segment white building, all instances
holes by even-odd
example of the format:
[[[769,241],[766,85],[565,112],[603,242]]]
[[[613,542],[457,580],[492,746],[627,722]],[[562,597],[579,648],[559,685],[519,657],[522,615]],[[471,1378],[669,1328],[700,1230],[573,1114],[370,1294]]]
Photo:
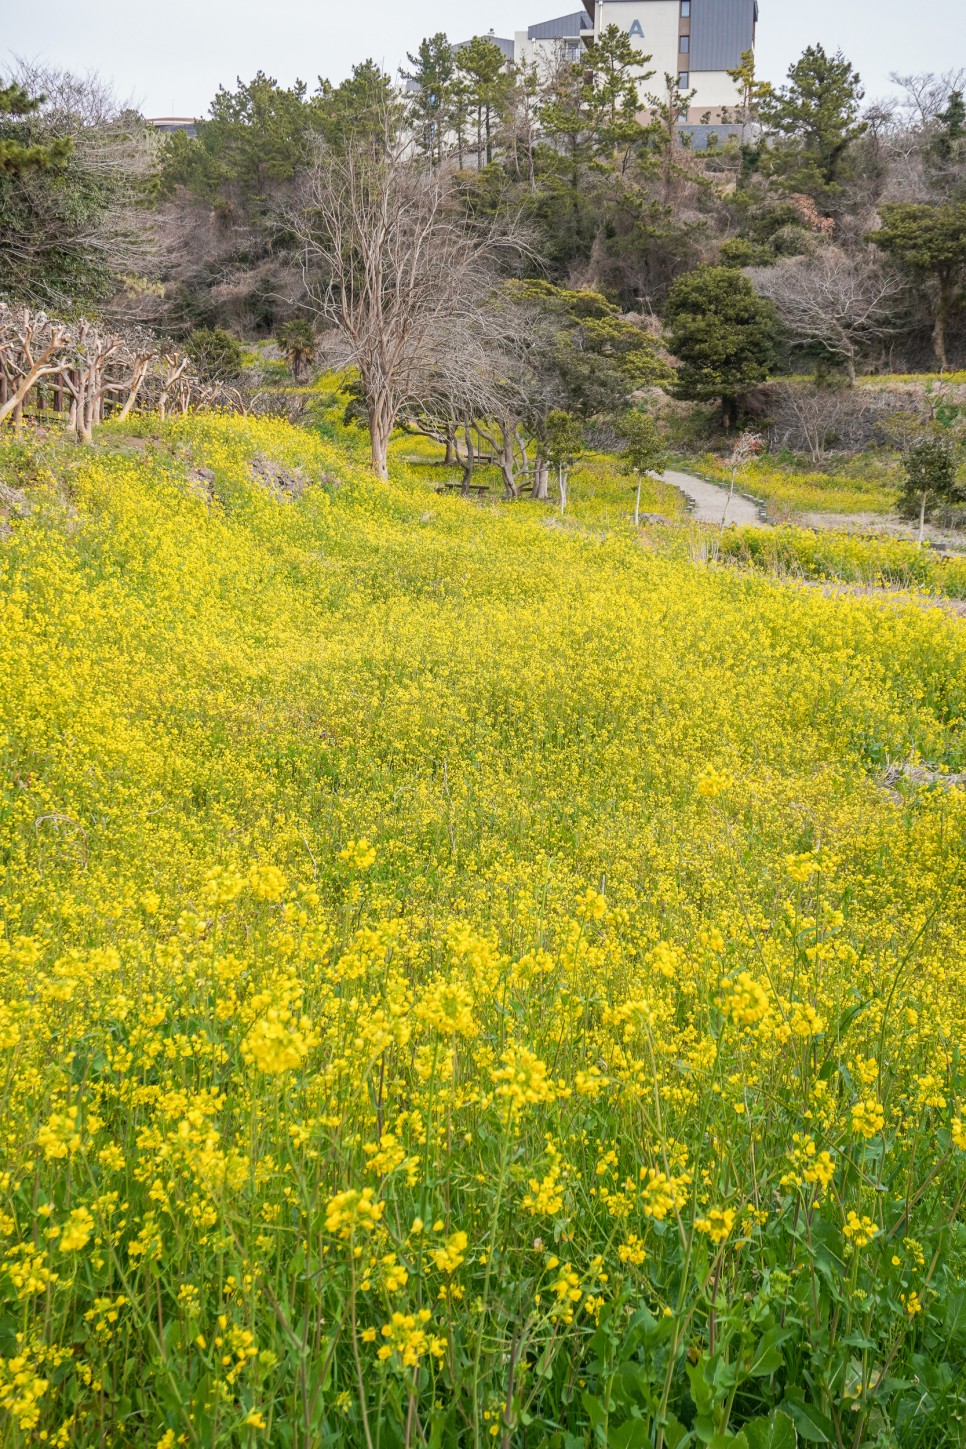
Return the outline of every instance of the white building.
[[[754,50],[758,8],[757,0],[594,0],[593,34],[597,36],[612,23],[628,33],[633,46],[650,59],[646,68],[655,74],[642,88],[642,92],[662,93],[665,73],[675,76],[682,91],[696,91],[687,119],[691,125],[697,125],[706,114],[713,125],[722,121],[721,110],[737,106],[740,99],[738,88],[727,72],[738,68],[744,52]]]
[[[739,89],[728,73],[739,68],[744,52],[754,51],[759,0],[586,0],[585,7],[516,32],[512,39],[496,36],[492,30],[486,38],[501,49],[508,65],[536,65],[546,76],[562,60],[577,60],[583,47],[592,43],[608,26],[615,25],[628,34],[632,45],[642,55],[640,92],[642,114],[649,110],[647,97],[665,94],[665,75],[673,76],[681,92],[696,92],[686,116],[682,113],[680,131],[690,135],[696,148],[706,146],[710,129],[722,135],[741,130],[727,115],[740,104]]]
[[[527,30],[516,31],[514,38],[514,62],[518,65],[536,65],[540,71],[550,71],[561,60],[576,61],[586,39],[592,37],[594,25],[591,10],[582,9],[546,22],[531,25]]]

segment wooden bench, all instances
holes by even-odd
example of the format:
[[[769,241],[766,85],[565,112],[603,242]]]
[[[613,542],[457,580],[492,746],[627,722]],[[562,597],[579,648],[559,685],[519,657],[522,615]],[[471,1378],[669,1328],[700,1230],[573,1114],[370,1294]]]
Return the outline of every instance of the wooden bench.
[[[471,494],[481,497],[489,492],[489,484],[464,484],[460,482],[447,482],[436,489],[436,493],[457,492],[467,496]]]

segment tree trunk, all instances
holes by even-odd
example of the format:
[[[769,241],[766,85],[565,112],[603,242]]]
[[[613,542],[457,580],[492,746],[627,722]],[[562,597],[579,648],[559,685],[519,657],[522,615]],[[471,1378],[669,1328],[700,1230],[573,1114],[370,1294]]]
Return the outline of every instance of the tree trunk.
[[[934,353],[941,373],[948,370],[948,360],[946,344],[946,301],[944,293],[940,298],[933,333],[933,341]]]
[[[567,468],[561,465],[558,470],[558,477],[560,501],[560,511],[562,516],[565,512],[567,503],[567,490],[569,479],[569,473]]]
[[[371,443],[371,466],[376,477],[383,481],[388,481],[388,447],[394,422],[393,410],[389,399],[383,394],[370,401],[367,406]]]
[[[728,513],[734,495],[735,487],[735,475],[733,471],[731,478],[728,494],[723,513],[721,524],[721,529],[723,533],[725,527]]]
[[[502,441],[499,457],[499,465],[504,484],[504,498],[506,502],[517,498],[518,492],[516,484],[515,467],[512,432],[508,425],[501,429]]]
[[[738,416],[738,406],[737,399],[733,396],[722,396],[722,419],[725,430],[730,430],[733,425],[736,424]]]
[[[466,430],[466,458],[463,464],[462,493],[468,495],[469,486],[472,480],[475,466],[475,454],[471,430],[468,426]]]
[[[14,424],[18,426],[22,416],[23,404],[30,391],[42,378],[54,374],[58,369],[54,366],[45,366],[42,361],[35,364],[13,389],[5,399],[0,407],[0,423],[8,414],[13,414]]]
[[[119,412],[118,420],[124,423],[130,414],[137,400],[147,372],[147,360],[138,360],[129,387],[128,396]]]
[[[549,501],[549,471],[547,462],[538,456],[534,466],[532,498],[536,501]]]
[[[918,540],[917,546],[921,549],[924,541],[924,533],[927,498],[925,492],[921,496],[921,502],[919,523]]]
[[[642,478],[639,470],[637,473],[634,522],[636,530],[640,525],[640,505],[642,486]]]

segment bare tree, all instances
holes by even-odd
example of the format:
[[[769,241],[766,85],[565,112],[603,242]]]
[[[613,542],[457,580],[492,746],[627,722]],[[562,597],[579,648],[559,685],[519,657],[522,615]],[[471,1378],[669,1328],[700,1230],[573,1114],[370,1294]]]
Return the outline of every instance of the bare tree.
[[[192,369],[191,358],[141,329],[113,331],[85,318],[74,321],[51,319],[46,313],[0,303],[0,420],[19,426],[32,393],[35,407],[48,408],[52,397],[54,413],[62,412],[69,399],[67,426],[83,442],[91,441],[94,427],[108,413],[122,422],[134,409],[158,411],[162,417],[171,409],[185,413],[190,406],[243,408],[243,399],[237,391],[217,383],[204,383]]]
[[[0,266],[0,287],[5,293],[34,305],[62,309],[76,305],[78,296],[104,300],[116,293],[122,281],[150,273],[158,259],[155,212],[146,203],[159,143],[157,137],[133,109],[124,106],[95,75],[81,77],[53,68],[19,61],[11,77],[31,95],[44,95],[44,104],[29,123],[39,140],[67,137],[73,142],[69,162],[62,170],[48,173],[39,167],[7,180]]]
[[[0,303],[0,424],[9,416],[18,425],[25,399],[41,379],[60,373],[64,366],[70,335],[69,326],[50,320],[45,313],[35,313],[26,307],[16,311]]]
[[[933,126],[949,103],[952,92],[966,90],[966,68],[960,67],[937,76],[933,73],[890,74],[890,81],[900,89],[899,108],[909,127],[922,130]]]
[[[730,484],[721,524],[722,532],[726,523],[728,511],[736,489],[738,477],[752,460],[760,454],[764,447],[764,438],[754,431],[744,431],[737,437],[727,464],[730,471]]]
[[[526,241],[514,224],[470,221],[457,205],[456,174],[448,165],[428,169],[415,158],[411,144],[395,139],[389,118],[381,136],[361,135],[347,147],[338,150],[322,142],[307,179],[301,204],[292,220],[301,248],[302,272],[307,304],[340,337],[347,360],[358,369],[371,438],[372,468],[378,477],[387,478],[387,447],[402,408],[432,405],[441,393],[469,393],[476,341],[485,329],[484,307],[502,267],[523,250]]]
[[[808,453],[813,463],[817,465],[833,450],[856,451],[873,443],[886,441],[885,421],[897,409],[896,395],[842,386],[818,386],[802,381],[772,385],[768,423],[770,448],[774,451],[783,447]]]
[[[828,245],[810,256],[789,258],[771,267],[753,269],[748,273],[758,294],[773,303],[792,336],[793,345],[819,352],[845,368],[850,382],[855,382],[857,361],[863,352],[894,330],[897,325],[897,305],[905,289],[903,282],[867,249],[853,255]]]

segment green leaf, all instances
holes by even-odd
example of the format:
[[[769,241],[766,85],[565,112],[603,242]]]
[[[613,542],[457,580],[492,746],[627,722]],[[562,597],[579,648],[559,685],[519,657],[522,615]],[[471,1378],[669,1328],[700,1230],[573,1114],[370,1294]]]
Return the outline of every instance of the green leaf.
[[[713,1409],[714,1401],[713,1391],[706,1378],[706,1368],[708,1364],[707,1355],[703,1355],[696,1364],[687,1364],[686,1368],[690,1384],[692,1397],[699,1415],[709,1415]]]
[[[786,1399],[780,1407],[791,1419],[801,1438],[811,1443],[830,1444],[835,1441],[835,1433],[833,1424],[816,1406]]]
[[[751,1364],[746,1373],[746,1377],[760,1377],[769,1376],[777,1371],[783,1364],[783,1357],[779,1347],[793,1335],[791,1329],[774,1327],[764,1334],[755,1348]]]
[[[769,1417],[755,1419],[744,1426],[744,1432],[750,1449],[797,1449],[798,1438],[794,1423],[783,1410],[775,1410]]]
[[[629,1420],[616,1428],[609,1428],[607,1437],[608,1449],[647,1449],[651,1442],[647,1426],[643,1420]]]
[[[958,1339],[966,1336],[966,1288],[958,1287],[950,1290],[944,1308],[944,1327],[951,1338]]]
[[[673,1414],[669,1414],[664,1425],[664,1439],[667,1449],[676,1449],[685,1443],[688,1437],[688,1432],[685,1427]]]
[[[585,1392],[582,1396],[582,1402],[589,1419],[592,1428],[604,1427],[607,1419],[607,1413],[599,1399]]]

